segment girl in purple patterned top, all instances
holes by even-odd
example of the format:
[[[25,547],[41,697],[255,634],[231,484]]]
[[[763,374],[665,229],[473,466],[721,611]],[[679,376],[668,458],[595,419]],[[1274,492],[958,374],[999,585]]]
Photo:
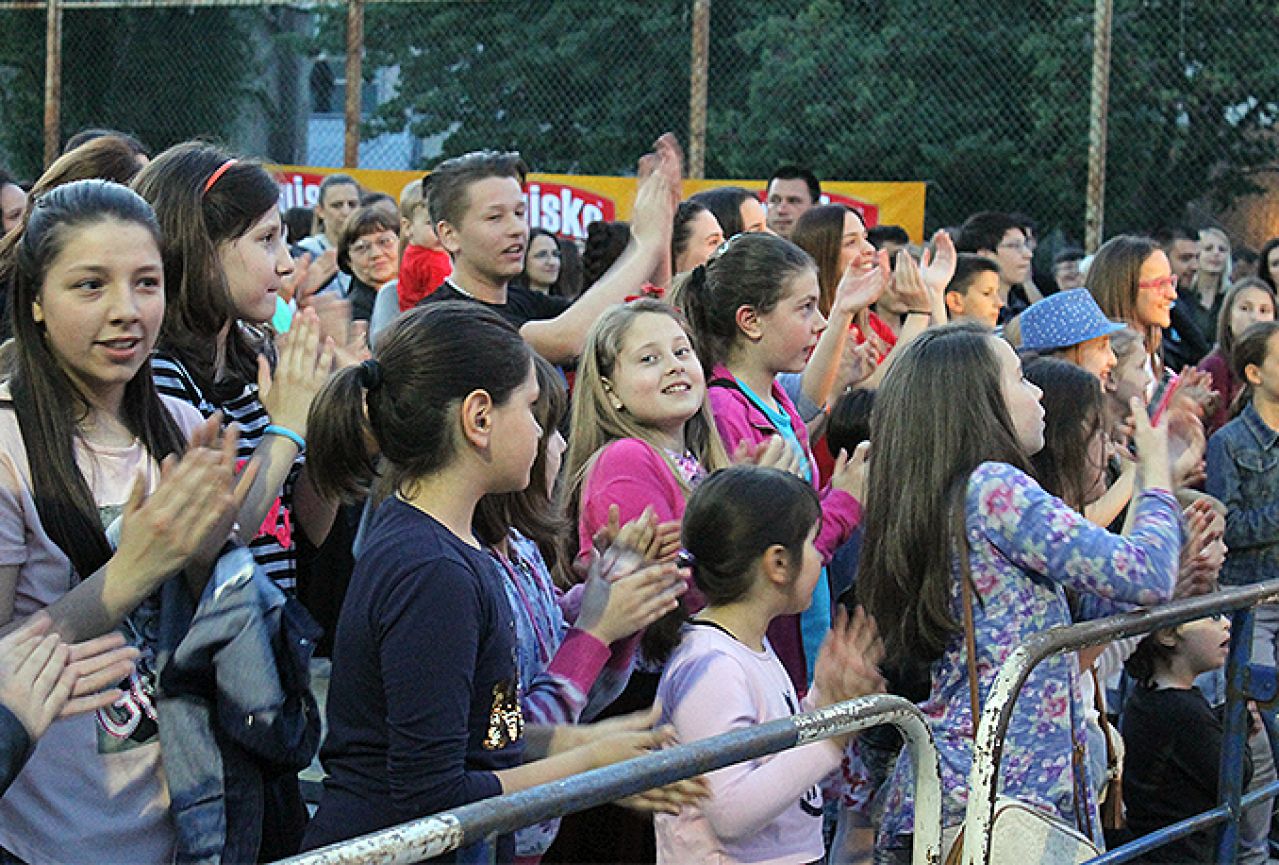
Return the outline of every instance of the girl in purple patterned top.
[[[921,707],[933,724],[941,765],[944,828],[962,823],[970,769],[973,726],[959,579],[969,579],[975,596],[973,612],[979,692],[984,700],[997,672],[1015,648],[1036,632],[1072,622],[1066,589],[1086,599],[1089,616],[1107,615],[1126,605],[1160,603],[1172,597],[1181,535],[1168,462],[1166,430],[1150,427],[1144,411],[1133,411],[1140,467],[1133,526],[1128,536],[1117,536],[1095,526],[1035,482],[1028,456],[1043,447],[1044,423],[1039,389],[1023,378],[1019,359],[1005,342],[969,326],[955,325],[926,332],[906,349],[885,378],[872,421],[870,471],[864,541],[857,586],[859,599],[881,625],[891,659],[930,666],[931,690]],[[1072,654],[1050,657],[1032,672],[1021,692],[1009,726],[1000,775],[1002,793],[1032,804],[1101,840],[1087,766],[1074,767],[1072,754],[1085,746],[1076,657]],[[909,851],[914,818],[910,760],[903,754],[889,783],[878,845],[886,851]]]

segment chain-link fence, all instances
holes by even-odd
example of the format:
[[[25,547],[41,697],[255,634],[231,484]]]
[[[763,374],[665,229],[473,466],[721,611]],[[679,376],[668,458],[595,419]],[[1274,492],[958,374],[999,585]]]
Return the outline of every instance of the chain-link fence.
[[[1095,0],[842,0],[710,0],[705,176],[765,177],[781,162],[798,162],[831,179],[928,181],[928,228],[953,225],[980,208],[1026,212],[1075,242],[1083,240]],[[477,147],[519,148],[537,171],[612,174],[631,172],[638,152],[663,130],[689,131],[694,0],[602,4],[592,0],[371,2],[365,9],[360,167],[410,168]],[[128,8],[95,8],[92,0],[66,3],[62,37],[61,133],[92,125],[128,129],[156,150],[191,136],[214,137],[240,150],[288,164],[338,165],[343,157],[347,7],[332,5],[153,6],[158,0],[114,0]],[[1279,226],[1253,193],[1275,167],[1279,83],[1279,13],[1271,0],[1114,0],[1105,207],[1107,235],[1233,211],[1232,229],[1255,246]],[[41,167],[46,15],[42,3],[0,2],[0,163],[29,178]]]

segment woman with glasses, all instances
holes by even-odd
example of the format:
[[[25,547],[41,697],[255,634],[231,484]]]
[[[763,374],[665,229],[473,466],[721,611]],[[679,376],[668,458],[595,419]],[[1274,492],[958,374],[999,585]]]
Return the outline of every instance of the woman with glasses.
[[[1127,324],[1143,336],[1148,354],[1148,366],[1155,382],[1162,379],[1164,367],[1162,347],[1163,331],[1171,326],[1173,305],[1177,295],[1177,279],[1172,273],[1168,257],[1151,238],[1120,234],[1104,244],[1098,251],[1088,269],[1085,284],[1108,319]]]
[[[375,298],[379,290],[397,278],[399,269],[399,226],[397,220],[385,208],[377,206],[365,206],[354,212],[345,223],[338,243],[338,267],[352,277],[346,298],[351,302],[352,319],[366,322],[371,315]]]

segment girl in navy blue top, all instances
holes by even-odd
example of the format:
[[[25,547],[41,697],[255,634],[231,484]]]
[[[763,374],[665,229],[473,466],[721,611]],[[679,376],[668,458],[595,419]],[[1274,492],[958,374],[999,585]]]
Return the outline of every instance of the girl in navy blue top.
[[[380,339],[376,359],[338,373],[317,398],[311,413],[310,465],[325,494],[361,495],[374,475],[369,447],[381,452],[381,487],[389,496],[378,510],[354,572],[337,626],[328,707],[328,738],[321,754],[328,778],[303,846],[318,847],[491,796],[520,790],[632,756],[665,740],[669,733],[637,730],[598,738],[580,748],[571,727],[526,734],[518,701],[514,625],[502,584],[472,531],[474,509],[481,496],[527,487],[541,432],[533,411],[539,393],[529,348],[499,316],[470,304],[444,302],[415,309],[397,319]],[[509,836],[498,841],[497,861],[510,861],[514,852]],[[469,861],[483,850],[459,850],[454,861]]]

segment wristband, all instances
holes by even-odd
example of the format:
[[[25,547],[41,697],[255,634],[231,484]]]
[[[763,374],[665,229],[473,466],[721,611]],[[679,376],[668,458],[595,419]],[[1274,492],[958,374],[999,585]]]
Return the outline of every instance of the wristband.
[[[288,428],[275,424],[270,424],[265,427],[263,431],[265,435],[276,435],[287,439],[294,443],[300,453],[304,453],[306,449],[306,443],[304,438],[296,432]]]
[[[931,316],[932,313],[931,310],[908,310],[906,315],[924,315]]]

